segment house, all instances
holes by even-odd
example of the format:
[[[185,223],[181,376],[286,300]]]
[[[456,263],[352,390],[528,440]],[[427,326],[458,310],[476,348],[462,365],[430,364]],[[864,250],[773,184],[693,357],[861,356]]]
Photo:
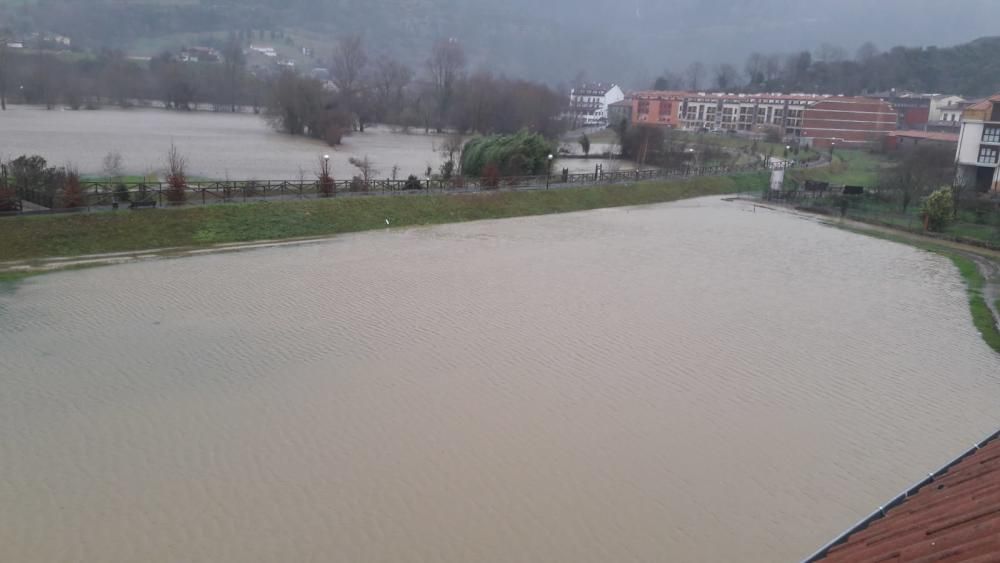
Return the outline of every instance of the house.
[[[250,50],[252,51],[268,57],[274,58],[278,56],[276,51],[273,47],[265,46],[261,46],[250,44]]]
[[[23,49],[24,47],[24,43],[19,41],[11,41],[6,43],[6,47],[12,49]]]
[[[959,137],[958,133],[922,131],[896,131],[888,133],[884,140],[884,148],[887,152],[904,151],[923,145],[931,145],[944,147],[954,151],[957,148]]]
[[[221,54],[216,50],[209,47],[189,47],[182,50],[179,56],[179,60],[183,62],[221,62]]]
[[[958,185],[973,188],[979,192],[1000,191],[1000,93],[968,107],[962,114],[956,162],[957,166],[956,181]]]
[[[632,101],[629,99],[625,99],[613,103],[608,106],[608,122],[611,127],[614,127],[623,122],[629,123],[632,119]]]
[[[571,90],[569,107],[567,111],[567,116],[573,123],[573,127],[581,127],[608,126],[608,109],[611,104],[625,100],[625,95],[621,88],[613,84],[609,85],[597,84],[582,85]]]
[[[951,131],[957,133],[961,125],[961,116],[963,111],[972,104],[960,96],[950,95],[936,95],[931,98],[928,119],[925,129],[929,131]]]

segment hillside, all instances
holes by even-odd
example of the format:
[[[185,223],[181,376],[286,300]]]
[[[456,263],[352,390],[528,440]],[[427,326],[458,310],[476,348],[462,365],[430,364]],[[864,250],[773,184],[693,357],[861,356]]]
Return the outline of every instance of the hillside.
[[[749,51],[786,52],[814,49],[824,42],[842,46],[848,54],[868,39],[885,48],[892,45],[948,45],[964,42],[993,31],[987,18],[965,18],[965,12],[989,11],[992,0],[954,0],[944,12],[928,0],[844,0],[828,7],[777,0],[627,0],[615,4],[593,0],[512,0],[488,2],[477,0],[62,0],[0,0],[0,25],[20,32],[49,31],[71,36],[77,45],[94,49],[109,47],[143,55],[239,30],[275,30],[323,54],[340,34],[362,33],[371,50],[385,52],[411,64],[421,64],[435,39],[454,36],[465,45],[472,66],[553,82],[570,80],[582,69],[592,78],[643,86],[664,68],[680,69],[692,61],[741,63]]]

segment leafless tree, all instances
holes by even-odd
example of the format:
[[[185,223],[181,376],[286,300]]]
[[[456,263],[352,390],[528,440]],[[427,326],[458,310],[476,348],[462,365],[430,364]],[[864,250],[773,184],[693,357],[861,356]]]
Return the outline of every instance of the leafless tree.
[[[7,79],[9,63],[7,53],[8,49],[7,45],[12,35],[8,29],[4,28],[0,30],[0,111],[6,111],[6,101]]]
[[[102,170],[105,177],[108,181],[118,181],[123,173],[123,159],[121,154],[116,151],[111,151],[106,154],[102,162]]]
[[[705,66],[700,62],[692,62],[687,68],[685,72],[685,76],[688,86],[693,90],[697,91],[701,85],[705,74]]]
[[[464,51],[456,39],[452,38],[447,40],[439,41],[434,45],[431,56],[427,63],[428,68],[437,98],[437,119],[436,128],[442,131],[444,117],[452,102],[455,86],[463,74],[466,62]]]
[[[376,119],[384,120],[393,115],[399,115],[403,109],[405,98],[405,89],[412,79],[413,73],[411,69],[395,60],[385,57],[380,57],[376,63],[375,68],[373,84],[376,101]]]
[[[868,41],[861,45],[857,50],[855,60],[860,63],[868,63],[878,55],[879,51],[876,45],[870,41]]]
[[[715,86],[721,91],[726,91],[736,87],[739,79],[739,73],[733,65],[726,63],[715,67],[714,72]]]
[[[352,35],[340,39],[333,53],[332,63],[330,71],[333,80],[342,95],[352,96],[359,90],[364,70],[368,63],[368,59],[361,36]]]
[[[765,56],[757,52],[753,52],[748,57],[744,66],[744,71],[751,85],[760,85],[766,82],[767,78],[767,61]]]
[[[225,46],[222,53],[224,60],[223,64],[225,81],[226,93],[230,107],[230,111],[235,113],[237,109],[237,101],[239,97],[246,66],[246,58],[240,42],[236,37],[231,37]]]
[[[847,58],[847,55],[843,48],[827,43],[822,43],[816,52],[816,59],[819,61],[830,63],[842,61]]]
[[[349,157],[349,163],[356,168],[361,174],[361,176],[366,185],[378,174],[378,170],[375,167],[375,163],[366,154],[363,158]]]
[[[186,174],[187,161],[172,141],[166,159],[166,163],[167,181],[168,185],[166,193],[167,199],[170,203],[177,204],[183,203],[186,198],[187,179]]]

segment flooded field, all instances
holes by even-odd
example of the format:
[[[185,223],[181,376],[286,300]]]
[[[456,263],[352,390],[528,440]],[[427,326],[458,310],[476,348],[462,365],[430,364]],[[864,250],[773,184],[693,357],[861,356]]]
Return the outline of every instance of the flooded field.
[[[276,133],[260,115],[201,112],[177,112],[153,109],[78,111],[47,110],[38,107],[12,106],[5,112],[0,112],[0,160],[38,153],[55,166],[72,164],[85,174],[100,174],[103,157],[110,151],[121,152],[127,173],[137,175],[160,172],[172,141],[187,159],[189,174],[210,179],[257,180],[315,178],[319,169],[318,160],[325,154],[330,154],[335,179],[348,179],[359,172],[347,162],[350,157],[369,157],[374,163],[379,178],[391,178],[395,167],[397,176],[404,180],[411,173],[423,178],[429,166],[436,172],[445,160],[440,151],[446,137],[414,130],[406,134],[381,125],[345,137],[342,145],[332,149],[322,142]],[[574,173],[593,171],[600,159],[561,159],[553,164],[554,174],[565,167]],[[632,169],[631,163],[615,161],[605,165],[605,170]]]
[[[316,243],[52,274],[0,294],[0,560],[21,562],[482,561],[797,561],[914,482],[996,429],[1000,421],[1000,357],[985,346],[971,324],[963,283],[949,260],[912,248],[831,229],[795,216],[708,199],[664,205],[358,234]]]

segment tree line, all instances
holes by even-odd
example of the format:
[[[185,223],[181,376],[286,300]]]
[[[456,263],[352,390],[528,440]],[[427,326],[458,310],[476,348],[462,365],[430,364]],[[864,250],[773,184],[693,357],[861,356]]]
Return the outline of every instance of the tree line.
[[[282,72],[269,85],[266,109],[276,128],[287,133],[308,135],[336,145],[344,134],[352,130],[363,131],[368,123],[379,123],[439,132],[451,130],[462,133],[509,134],[525,129],[553,139],[562,129],[560,116],[565,107],[565,97],[544,84],[496,75],[486,71],[467,73],[465,53],[460,43],[453,39],[437,41],[422,68],[415,69],[386,56],[370,58],[360,36],[348,36],[339,41],[331,54],[329,69],[331,80],[327,83],[289,71]]]
[[[842,48],[825,43],[813,52],[805,51],[789,54],[767,54],[756,52],[749,54],[741,68],[731,64],[720,64],[711,67],[699,62],[692,63],[682,71],[665,71],[653,84],[654,89],[665,90],[678,89],[756,92],[816,92],[850,95],[872,94],[892,89],[925,92],[953,93],[972,97],[988,95],[1000,90],[1000,60],[995,56],[1000,50],[1000,37],[991,37],[948,48],[898,46],[882,53],[872,42],[865,43],[851,56]]]
[[[89,57],[69,59],[46,53],[15,54],[9,51],[0,54],[0,102],[9,99],[54,108],[57,104],[78,109],[115,105],[123,107],[159,100],[171,109],[186,110],[208,105],[218,111],[236,111],[246,107],[266,115],[278,130],[295,135],[305,135],[337,144],[345,134],[375,122],[439,132],[448,129],[468,133],[512,133],[525,129],[553,138],[561,129],[559,118],[565,104],[564,96],[544,84],[494,75],[485,71],[468,73],[462,44],[450,39],[436,42],[422,68],[413,68],[386,56],[370,57],[360,36],[343,37],[332,51],[328,62],[329,82],[288,69],[265,73],[248,70],[242,40],[235,34],[220,48],[221,62],[185,62],[167,51],[147,61],[128,60],[121,52],[106,50]]]

